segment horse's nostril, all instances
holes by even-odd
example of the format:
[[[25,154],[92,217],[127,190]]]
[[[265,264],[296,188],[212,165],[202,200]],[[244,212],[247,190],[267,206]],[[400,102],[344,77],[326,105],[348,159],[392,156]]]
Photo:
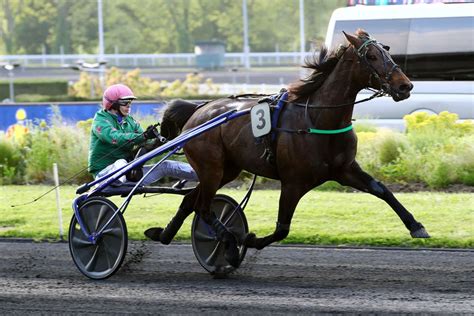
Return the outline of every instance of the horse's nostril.
[[[413,84],[411,83],[407,84],[403,84],[399,86],[399,91],[404,92],[408,92],[412,90],[413,88]]]

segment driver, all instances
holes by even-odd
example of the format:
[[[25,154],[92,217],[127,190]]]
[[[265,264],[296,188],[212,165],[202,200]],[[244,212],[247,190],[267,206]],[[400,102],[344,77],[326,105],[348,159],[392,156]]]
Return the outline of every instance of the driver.
[[[136,98],[130,88],[122,84],[116,84],[107,88],[104,93],[102,102],[103,108],[96,113],[94,117],[91,129],[91,136],[89,152],[88,167],[89,172],[97,179],[122,167],[133,157],[132,150],[135,145],[143,145],[155,141],[155,138],[159,137],[159,133],[153,125],[149,126],[144,133],[139,123],[130,116],[131,104]],[[142,185],[148,185],[166,176],[181,179],[193,181],[198,181],[197,175],[189,164],[170,160],[165,160],[144,179]],[[125,175],[112,184],[117,186],[122,184],[127,180]],[[153,166],[143,166],[143,174],[144,174]]]

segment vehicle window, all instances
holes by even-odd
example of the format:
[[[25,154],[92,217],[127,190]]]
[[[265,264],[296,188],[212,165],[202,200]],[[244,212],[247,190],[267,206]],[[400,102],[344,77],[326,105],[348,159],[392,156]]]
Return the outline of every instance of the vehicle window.
[[[473,35],[474,17],[455,17],[451,18],[434,18],[412,19],[407,51],[408,53],[405,71],[409,77],[416,79],[439,80],[473,80],[474,76],[474,46]]]
[[[337,21],[335,25],[332,45],[331,46],[332,49],[336,48],[338,45],[346,42],[342,31],[353,34],[358,28],[362,28],[378,41],[386,45],[390,46],[390,52],[395,61],[403,70],[405,67],[405,57],[407,49],[408,38],[410,23],[410,19],[394,19],[392,20],[361,20],[341,21]]]

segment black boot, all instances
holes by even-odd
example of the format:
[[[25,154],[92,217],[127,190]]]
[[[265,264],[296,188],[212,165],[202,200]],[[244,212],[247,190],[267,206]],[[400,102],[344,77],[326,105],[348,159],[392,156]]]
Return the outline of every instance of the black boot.
[[[145,236],[149,238],[154,241],[159,241],[163,244],[169,244],[172,240],[182,225],[184,221],[189,214],[180,208],[176,214],[168,224],[165,229],[158,227],[153,227],[148,229],[144,232]]]
[[[238,268],[240,264],[240,257],[239,250],[237,246],[237,241],[234,235],[221,223],[219,219],[215,218],[212,222],[212,226],[216,232],[217,237],[220,241],[224,243],[225,250],[224,253],[224,257],[227,262],[235,268]]]

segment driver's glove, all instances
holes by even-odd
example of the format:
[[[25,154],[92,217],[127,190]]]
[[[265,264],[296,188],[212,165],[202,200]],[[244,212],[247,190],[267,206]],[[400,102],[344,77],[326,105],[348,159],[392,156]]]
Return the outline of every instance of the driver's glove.
[[[145,138],[146,139],[150,139],[159,138],[160,136],[160,134],[157,129],[155,125],[151,125],[147,127],[147,128],[143,134]]]

